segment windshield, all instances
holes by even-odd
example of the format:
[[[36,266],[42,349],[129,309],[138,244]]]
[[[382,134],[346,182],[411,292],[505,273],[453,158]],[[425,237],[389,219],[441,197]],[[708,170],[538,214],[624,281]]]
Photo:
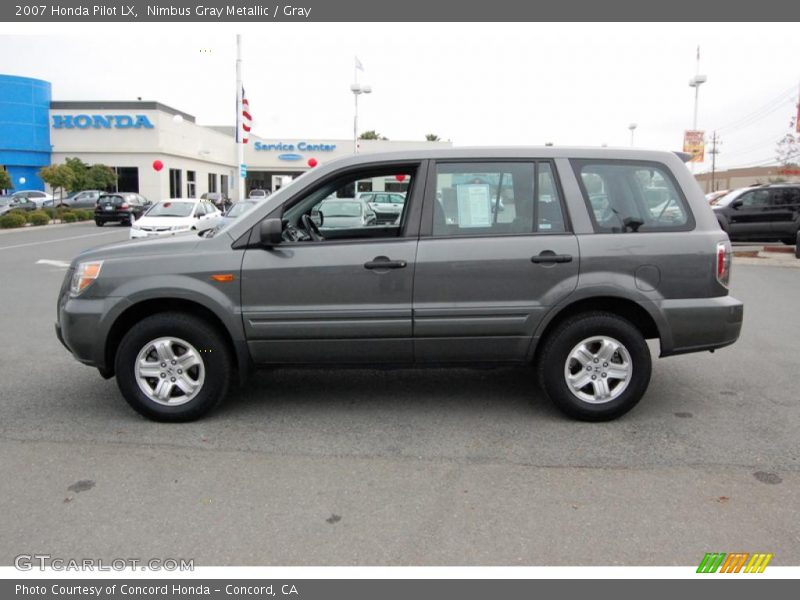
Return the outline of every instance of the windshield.
[[[238,217],[252,209],[256,203],[254,202],[248,202],[240,201],[232,206],[228,211],[225,216],[232,218]]]
[[[320,206],[319,211],[322,212],[325,217],[357,217],[361,216],[361,203],[349,201],[325,201]]]
[[[149,211],[147,211],[146,216],[151,217],[186,217],[191,216],[195,203],[182,201],[178,202],[168,202],[161,202],[153,205]]]

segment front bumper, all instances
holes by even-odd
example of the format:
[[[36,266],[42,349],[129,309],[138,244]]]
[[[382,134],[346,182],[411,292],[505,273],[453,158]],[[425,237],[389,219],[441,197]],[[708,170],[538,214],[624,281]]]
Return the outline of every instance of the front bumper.
[[[661,356],[668,356],[678,354],[711,350],[733,344],[739,337],[743,320],[743,303],[729,295],[720,297],[696,299],[674,299],[661,301],[659,308],[665,320],[665,331],[670,333],[661,336]]]
[[[106,364],[105,348],[111,322],[131,303],[126,299],[119,297],[108,297],[100,299],[71,298],[68,294],[61,294],[58,305],[58,316],[55,325],[56,336],[65,348],[81,363],[98,368],[102,371],[112,366]]]

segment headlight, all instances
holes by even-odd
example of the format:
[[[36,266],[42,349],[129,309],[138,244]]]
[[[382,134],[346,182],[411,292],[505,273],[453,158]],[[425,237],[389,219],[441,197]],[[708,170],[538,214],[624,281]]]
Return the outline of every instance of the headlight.
[[[140,227],[135,221],[131,224],[131,228],[135,230],[139,230],[140,228]]]
[[[73,275],[70,289],[71,295],[76,296],[80,294],[98,278],[102,267],[103,261],[92,261],[79,263]]]
[[[179,226],[172,226],[169,231],[187,231],[189,230],[191,226],[189,225],[183,225]]]

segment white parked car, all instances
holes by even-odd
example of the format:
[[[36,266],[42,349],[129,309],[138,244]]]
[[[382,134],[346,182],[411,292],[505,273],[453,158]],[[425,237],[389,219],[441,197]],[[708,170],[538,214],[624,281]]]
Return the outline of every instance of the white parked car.
[[[221,216],[221,212],[217,209],[211,201],[192,198],[177,198],[163,201],[153,204],[142,217],[132,223],[130,234],[130,239],[174,235],[180,233],[192,231],[201,231],[213,227]]]

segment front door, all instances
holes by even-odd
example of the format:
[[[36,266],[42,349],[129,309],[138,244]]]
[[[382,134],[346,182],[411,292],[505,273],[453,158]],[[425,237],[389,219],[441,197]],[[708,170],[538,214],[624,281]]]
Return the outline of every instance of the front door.
[[[375,171],[350,173],[325,182],[288,203],[282,212],[285,242],[270,248],[250,248],[245,252],[242,268],[242,306],[244,326],[252,356],[257,363],[267,364],[376,363],[407,364],[413,362],[412,321],[412,291],[420,217],[410,210],[423,190],[416,191],[418,164],[406,164]],[[411,181],[410,202],[397,224],[377,225],[368,218],[369,206],[354,194],[358,183],[371,180],[374,186],[383,185],[386,179],[395,177]]]
[[[525,360],[536,328],[547,309],[565,297],[576,287],[579,261],[578,239],[569,230],[553,165],[548,161],[527,162],[441,162],[431,168],[429,190],[426,196],[426,219],[419,245],[414,286],[414,323],[415,359],[420,363],[471,361],[510,362]]]
[[[729,231],[732,238],[737,239],[756,239],[770,237],[772,230],[772,210],[770,202],[770,190],[765,188],[748,191],[731,203],[729,213]]]

